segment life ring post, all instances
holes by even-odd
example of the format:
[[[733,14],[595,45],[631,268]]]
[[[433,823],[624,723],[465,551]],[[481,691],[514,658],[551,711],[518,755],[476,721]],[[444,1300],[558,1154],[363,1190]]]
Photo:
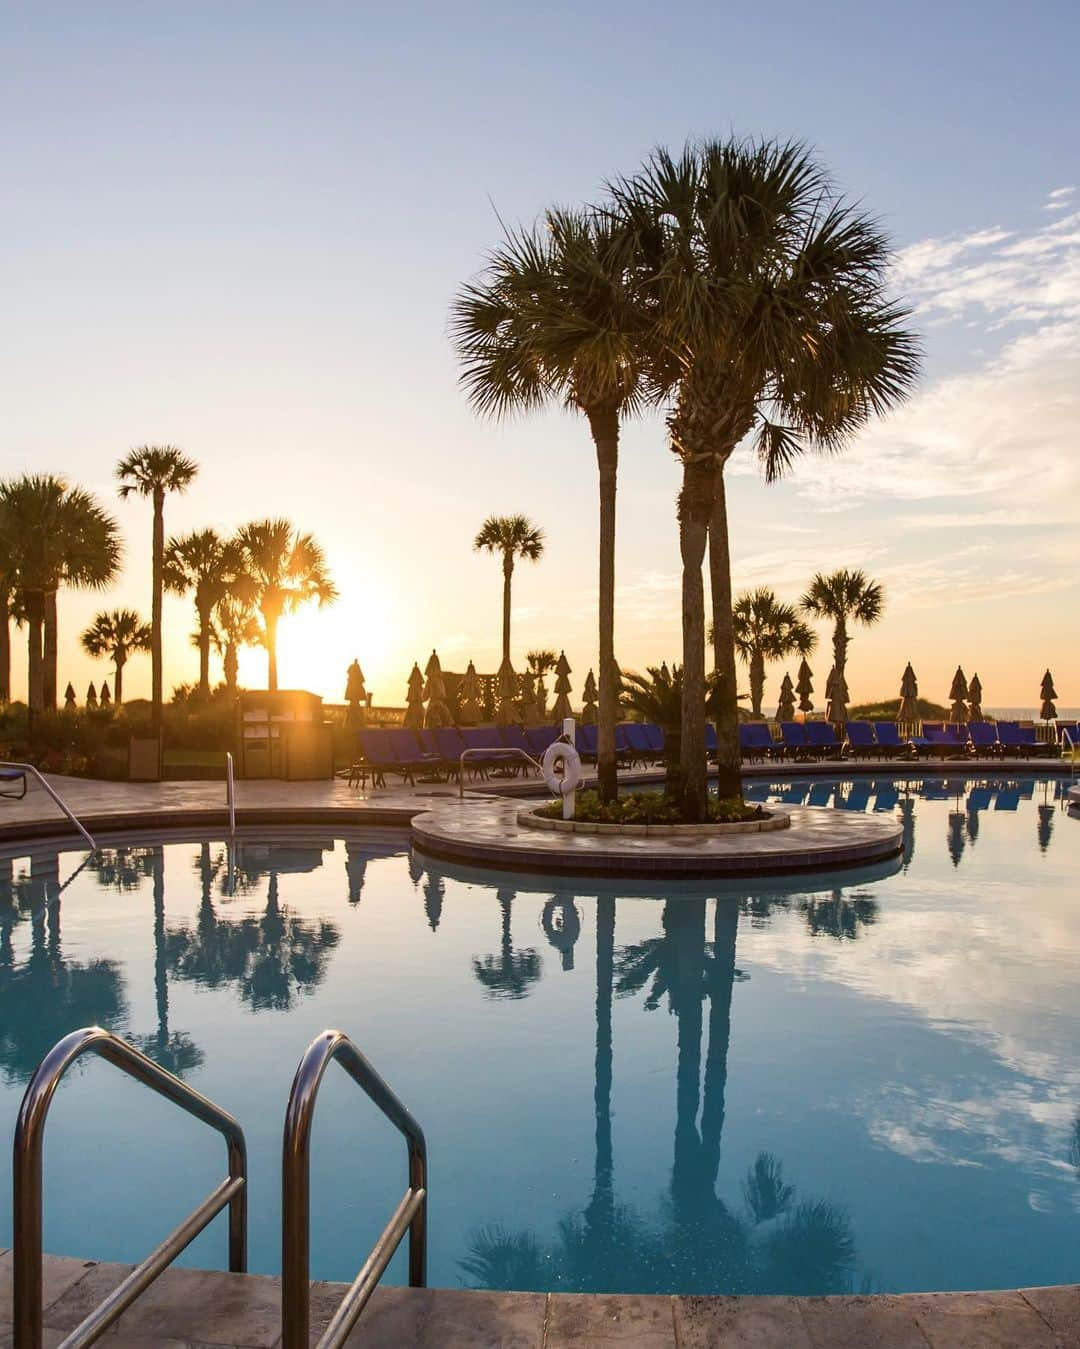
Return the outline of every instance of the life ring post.
[[[564,820],[571,820],[575,817],[576,807],[576,781],[571,790],[562,796],[562,812]],[[568,717],[563,719],[563,734],[570,746],[576,747],[576,726],[574,717]]]

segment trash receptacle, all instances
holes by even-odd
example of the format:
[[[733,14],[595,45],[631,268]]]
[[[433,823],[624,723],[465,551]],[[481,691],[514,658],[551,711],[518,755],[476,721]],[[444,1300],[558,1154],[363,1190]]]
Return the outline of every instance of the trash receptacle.
[[[327,767],[321,738],[315,733],[325,731],[329,740],[330,730],[322,726],[322,698],[302,690],[256,691],[241,692],[238,709],[239,769],[243,778],[312,778],[332,776],[332,747]],[[290,752],[290,741],[294,736],[298,739],[295,750]]]

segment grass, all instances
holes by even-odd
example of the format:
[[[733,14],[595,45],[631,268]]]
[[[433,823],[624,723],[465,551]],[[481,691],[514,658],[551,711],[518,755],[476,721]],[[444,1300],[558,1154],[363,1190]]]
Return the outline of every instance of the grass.
[[[629,794],[610,804],[602,803],[596,790],[577,793],[574,820],[585,823],[642,824],[684,824],[676,801],[660,792],[646,792]],[[737,798],[708,798],[708,823],[734,823],[761,819],[766,813],[758,806],[749,806]],[[557,801],[543,807],[537,813],[546,818],[562,818],[562,803]]]

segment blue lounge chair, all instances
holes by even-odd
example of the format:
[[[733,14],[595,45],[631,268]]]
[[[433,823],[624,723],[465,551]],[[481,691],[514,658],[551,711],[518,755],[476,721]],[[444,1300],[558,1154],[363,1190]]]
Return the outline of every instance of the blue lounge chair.
[[[460,773],[461,765],[460,756],[465,744],[459,731],[454,727],[441,727],[430,732],[434,742],[435,749],[451,774],[456,776]]]
[[[663,757],[665,750],[665,738],[663,729],[659,725],[652,723],[644,723],[644,727],[652,752],[658,757]]]
[[[842,749],[842,744],[838,737],[832,724],[824,721],[811,721],[805,723],[808,745],[812,753],[821,758],[836,757],[841,757]]]
[[[618,723],[615,727],[615,750],[616,758],[619,762],[632,763],[635,757],[627,734],[627,723]]]
[[[994,805],[995,811],[1004,811],[1015,812],[1019,809],[1020,789],[1016,784],[1002,785],[998,791]]]
[[[796,783],[788,784],[779,794],[778,799],[782,804],[793,805],[801,805],[805,803],[811,786],[807,783]]]
[[[855,758],[865,758],[877,756],[880,751],[873,727],[868,721],[852,721],[847,723],[845,733],[848,756]]]
[[[548,748],[561,734],[561,727],[549,726],[541,726],[527,729],[525,735],[531,752],[537,759],[541,758]]]
[[[805,724],[796,722],[780,722],[781,737],[780,744],[784,758],[799,759],[806,759],[812,757],[809,745]]]
[[[874,810],[882,812],[895,810],[899,800],[899,791],[894,783],[888,782],[878,787],[874,803]]]
[[[520,750],[531,758],[535,757],[529,743],[525,729],[517,725],[502,726],[502,744],[509,750]],[[517,765],[522,772],[527,774],[533,771],[532,766],[517,754],[509,756]]]
[[[706,722],[705,727],[705,745],[707,758],[716,759],[718,752],[718,741],[715,727],[712,723]]]
[[[580,757],[585,760],[595,761],[598,754],[598,727],[594,725],[578,724],[575,731],[576,748]]]
[[[0,784],[10,784],[21,783],[21,791],[8,790],[0,785],[0,797],[19,800],[24,798],[27,792],[27,780],[25,772],[20,769],[5,768],[0,770]]]
[[[627,723],[621,728],[629,747],[629,758],[643,765],[653,760],[655,756],[647,734],[645,725],[641,723]]]
[[[361,758],[351,771],[350,778],[355,774],[362,786],[369,773],[375,786],[385,786],[385,775],[387,771],[399,774],[404,782],[413,783],[415,764],[403,760],[391,738],[391,730],[375,728],[358,731],[357,738]]]
[[[981,810],[989,809],[992,803],[994,792],[991,786],[973,786],[968,793],[966,806],[969,813],[976,813]]]
[[[739,744],[742,757],[749,761],[763,761],[771,756],[773,751],[773,741],[768,725],[764,722],[741,722],[739,726]]]
[[[442,757],[436,750],[428,751],[421,744],[418,733],[410,728],[392,728],[386,732],[389,749],[402,769],[407,769],[412,776],[417,773],[436,774],[442,765]]]
[[[968,729],[968,735],[971,746],[976,756],[998,756],[1001,752],[1001,747],[999,743],[996,726],[992,723],[983,721],[969,722]]]
[[[474,752],[469,755],[466,764],[470,769],[476,769],[484,778],[489,771],[513,772],[521,762],[516,755],[507,754],[502,744],[502,739],[498,729],[494,727],[463,728],[460,732],[464,748]]]
[[[998,733],[1003,755],[1015,757],[1046,757],[1057,752],[1057,746],[1039,742],[1034,727],[1025,727],[1014,721],[1000,721],[998,725]]]
[[[811,785],[808,796],[807,804],[811,806],[822,807],[828,806],[832,798],[835,789],[833,784],[828,783],[816,782]]]
[[[913,739],[918,757],[931,757],[950,758],[961,757],[967,753],[967,728],[953,723],[923,722],[922,735]]]
[[[901,738],[896,723],[889,721],[877,721],[873,724],[879,750],[887,758],[912,755],[912,744],[910,740]]]

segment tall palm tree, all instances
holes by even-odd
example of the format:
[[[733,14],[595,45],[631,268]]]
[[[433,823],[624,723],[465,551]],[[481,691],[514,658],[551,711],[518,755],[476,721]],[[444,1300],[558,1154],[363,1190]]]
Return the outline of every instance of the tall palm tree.
[[[598,633],[599,643],[598,786],[602,800],[612,801],[617,793],[615,738],[619,692],[614,646],[616,485],[621,422],[640,409],[647,395],[641,356],[643,317],[633,289],[634,272],[627,266],[626,238],[607,212],[554,210],[534,229],[510,231],[490,256],[483,277],[462,289],[452,309],[452,333],[462,364],[462,381],[477,412],[498,417],[558,402],[586,417],[595,447],[599,476],[599,568]]]
[[[55,620],[55,594],[64,582],[97,587],[103,586],[116,574],[122,550],[116,525],[90,494],[53,475],[26,475],[0,484],[0,555],[7,559],[7,575],[16,597],[19,612],[24,613],[28,632],[28,701],[31,717],[48,705],[46,694],[50,683],[55,704],[55,672],[49,682],[46,677],[45,629],[50,612]],[[50,649],[55,653],[55,625]]]
[[[15,588],[17,580],[14,564],[9,557],[0,557],[0,705],[9,701],[11,696],[11,622],[22,623]]]
[[[155,731],[160,732],[162,716],[163,684],[162,619],[165,544],[164,523],[164,505],[166,494],[184,492],[198,472],[198,466],[177,447],[145,445],[129,452],[117,465],[116,476],[120,482],[119,493],[122,500],[133,494],[151,498],[153,508],[151,648],[152,668],[152,724]]]
[[[703,819],[706,795],[704,732],[705,635],[703,560],[712,540],[714,658],[724,704],[718,726],[720,793],[735,796],[740,790],[734,644],[723,471],[736,446],[750,435],[767,480],[777,479],[806,449],[840,450],[873,415],[885,412],[906,397],[918,373],[919,345],[904,325],[908,313],[885,295],[888,242],[872,218],[842,200],[803,145],[731,139],[687,147],[679,156],[658,149],[640,172],[613,185],[614,210],[636,242],[640,286],[652,318],[650,376],[671,401],[668,429],[672,449],[683,464],[678,514],[682,562],[684,818]]]
[[[732,610],[734,643],[737,653],[748,666],[752,714],[757,718],[762,715],[766,662],[779,660],[793,654],[808,656],[816,644],[816,634],[799,616],[795,606],[780,602],[772,590],[764,587],[740,595]]]
[[[81,643],[85,651],[93,657],[106,656],[113,661],[115,673],[113,694],[116,707],[121,707],[123,695],[123,670],[132,653],[149,651],[151,647],[151,629],[135,611],[124,609],[97,613],[91,625],[82,634]]]
[[[844,679],[849,638],[848,622],[869,627],[877,623],[884,612],[884,591],[879,583],[870,579],[862,570],[841,569],[830,574],[816,573],[800,603],[804,613],[833,621],[833,650],[834,672],[838,679]]]
[[[163,576],[165,589],[176,594],[193,593],[197,622],[196,637],[200,660],[199,691],[204,698],[210,694],[209,670],[215,606],[227,596],[241,569],[242,555],[239,545],[233,541],[222,539],[214,529],[208,528],[169,539],[165,549]]]
[[[510,663],[511,592],[513,571],[518,558],[536,562],[542,556],[544,548],[544,532],[525,515],[517,514],[510,516],[488,516],[474,539],[474,549],[501,555],[503,576],[502,655],[501,669]]]
[[[253,586],[253,602],[263,618],[260,639],[268,654],[268,690],[276,691],[278,684],[277,661],[277,634],[280,617],[314,600],[321,606],[336,600],[337,590],[331,579],[323,551],[312,535],[298,532],[288,520],[281,518],[254,522],[243,527],[235,537],[243,553],[243,567]]]

